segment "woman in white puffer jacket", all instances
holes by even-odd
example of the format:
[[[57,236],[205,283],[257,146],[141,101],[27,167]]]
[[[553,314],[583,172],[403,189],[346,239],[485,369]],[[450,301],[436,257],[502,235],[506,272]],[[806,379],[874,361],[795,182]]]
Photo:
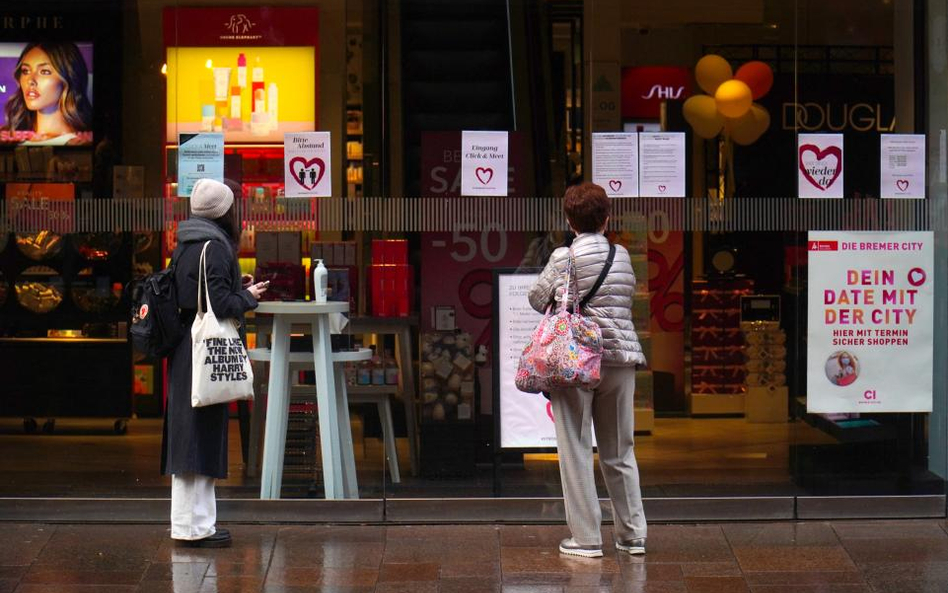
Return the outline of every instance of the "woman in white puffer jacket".
[[[563,540],[559,547],[560,553],[588,557],[602,557],[601,512],[595,482],[590,424],[594,426],[602,471],[613,509],[616,550],[632,554],[645,554],[646,523],[642,503],[638,470],[633,450],[635,369],[646,364],[632,321],[631,311],[636,282],[628,251],[617,244],[613,263],[603,282],[581,313],[601,326],[603,340],[601,383],[595,390],[589,391],[575,388],[555,390],[550,394],[555,421],[557,444],[567,520],[572,536]],[[562,247],[555,250],[529,295],[531,306],[542,313],[564,293],[567,262],[572,252],[575,280],[569,291],[578,301],[593,288],[608,257],[610,243],[603,234],[611,211],[611,201],[601,187],[590,182],[568,188],[564,198],[564,209],[569,225],[577,235],[570,248]]]

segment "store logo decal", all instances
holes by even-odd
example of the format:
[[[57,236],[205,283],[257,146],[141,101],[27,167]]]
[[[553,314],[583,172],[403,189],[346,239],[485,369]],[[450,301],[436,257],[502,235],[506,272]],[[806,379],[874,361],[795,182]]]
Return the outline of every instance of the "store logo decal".
[[[475,172],[476,177],[481,184],[486,185],[490,182],[492,178],[494,173],[492,168],[488,167],[478,167]]]
[[[655,83],[651,88],[648,94],[640,96],[643,99],[651,99],[653,98],[678,100],[682,95],[685,88],[684,86],[680,86],[676,89],[672,86],[663,86]]]
[[[842,171],[842,149],[837,146],[829,146],[821,150],[818,146],[811,144],[806,144],[799,147],[799,168],[806,180],[819,190],[824,191],[832,186]],[[831,166],[825,161],[830,158],[835,158],[835,165]],[[812,153],[814,158],[805,158],[806,153]]]
[[[809,241],[808,246],[808,251],[838,251],[838,241]]]
[[[665,185],[659,185],[658,187],[658,191],[661,193],[665,193],[667,188],[666,187]]]
[[[262,35],[250,33],[251,29],[257,25],[253,22],[244,13],[237,13],[231,15],[228,21],[224,25],[226,29],[230,32],[230,35],[221,35],[220,40],[257,40],[262,39]]]
[[[617,193],[621,190],[622,184],[621,180],[610,180],[609,182],[609,186],[613,193]]]
[[[317,157],[307,160],[302,157],[298,156],[290,160],[289,167],[295,182],[306,190],[314,190],[318,185],[325,173],[325,163],[322,159]]]
[[[927,278],[926,272],[921,268],[914,268],[909,271],[907,279],[910,285],[914,287],[918,287],[924,284]]]
[[[233,14],[230,18],[226,26],[229,31],[234,34],[245,34],[255,25],[245,14]]]
[[[900,179],[896,181],[896,185],[899,191],[903,192],[907,191],[907,190],[909,186],[909,181],[904,179]]]

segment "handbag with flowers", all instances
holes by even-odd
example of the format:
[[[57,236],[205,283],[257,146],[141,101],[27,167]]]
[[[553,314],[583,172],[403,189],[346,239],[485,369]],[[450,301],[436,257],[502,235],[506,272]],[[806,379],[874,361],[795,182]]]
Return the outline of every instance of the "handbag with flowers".
[[[573,295],[573,306],[570,310],[570,295],[571,277],[574,273],[572,249],[569,255],[565,272],[565,289],[558,312],[552,314],[552,304],[547,310],[521,355],[515,381],[516,387],[521,391],[529,393],[549,392],[553,390],[574,387],[584,389],[594,389],[600,382],[601,357],[603,348],[601,331],[598,324],[582,315],[582,310],[599,289],[610,269],[615,256],[615,245],[610,245],[609,255],[597,280],[591,290],[580,301]]]

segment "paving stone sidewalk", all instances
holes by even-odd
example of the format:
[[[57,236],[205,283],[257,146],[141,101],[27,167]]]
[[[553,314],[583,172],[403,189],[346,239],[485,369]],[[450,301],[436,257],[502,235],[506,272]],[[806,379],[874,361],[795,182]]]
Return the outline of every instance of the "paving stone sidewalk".
[[[165,528],[153,525],[82,525],[0,524],[0,593],[251,593],[371,592],[388,593],[483,592],[535,593],[622,591],[648,593],[945,593],[948,589],[948,534],[944,520],[930,521],[750,523],[651,526],[646,557],[631,557],[606,548],[605,558],[596,560],[560,556],[555,547],[566,534],[566,526],[475,525],[449,526],[291,526],[227,525],[236,539],[231,549],[209,550],[180,548],[171,541]]]

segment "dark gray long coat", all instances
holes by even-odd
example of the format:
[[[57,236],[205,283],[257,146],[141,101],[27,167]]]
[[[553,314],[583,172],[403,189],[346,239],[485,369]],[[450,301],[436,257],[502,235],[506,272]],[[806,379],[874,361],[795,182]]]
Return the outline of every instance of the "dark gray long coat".
[[[191,407],[191,350],[190,327],[196,314],[197,300],[197,284],[200,256],[205,240],[212,239],[206,255],[208,287],[214,313],[219,318],[237,318],[243,327],[244,313],[255,308],[257,303],[251,294],[241,287],[240,273],[235,253],[226,236],[214,222],[203,219],[193,218],[180,224],[178,236],[180,246],[176,253],[175,276],[179,305],[182,309],[182,319],[188,329],[187,335],[168,358],[169,380],[168,399],[164,422],[161,469],[164,475],[193,473],[218,478],[227,478],[228,424],[228,405],[224,404],[195,408]]]

